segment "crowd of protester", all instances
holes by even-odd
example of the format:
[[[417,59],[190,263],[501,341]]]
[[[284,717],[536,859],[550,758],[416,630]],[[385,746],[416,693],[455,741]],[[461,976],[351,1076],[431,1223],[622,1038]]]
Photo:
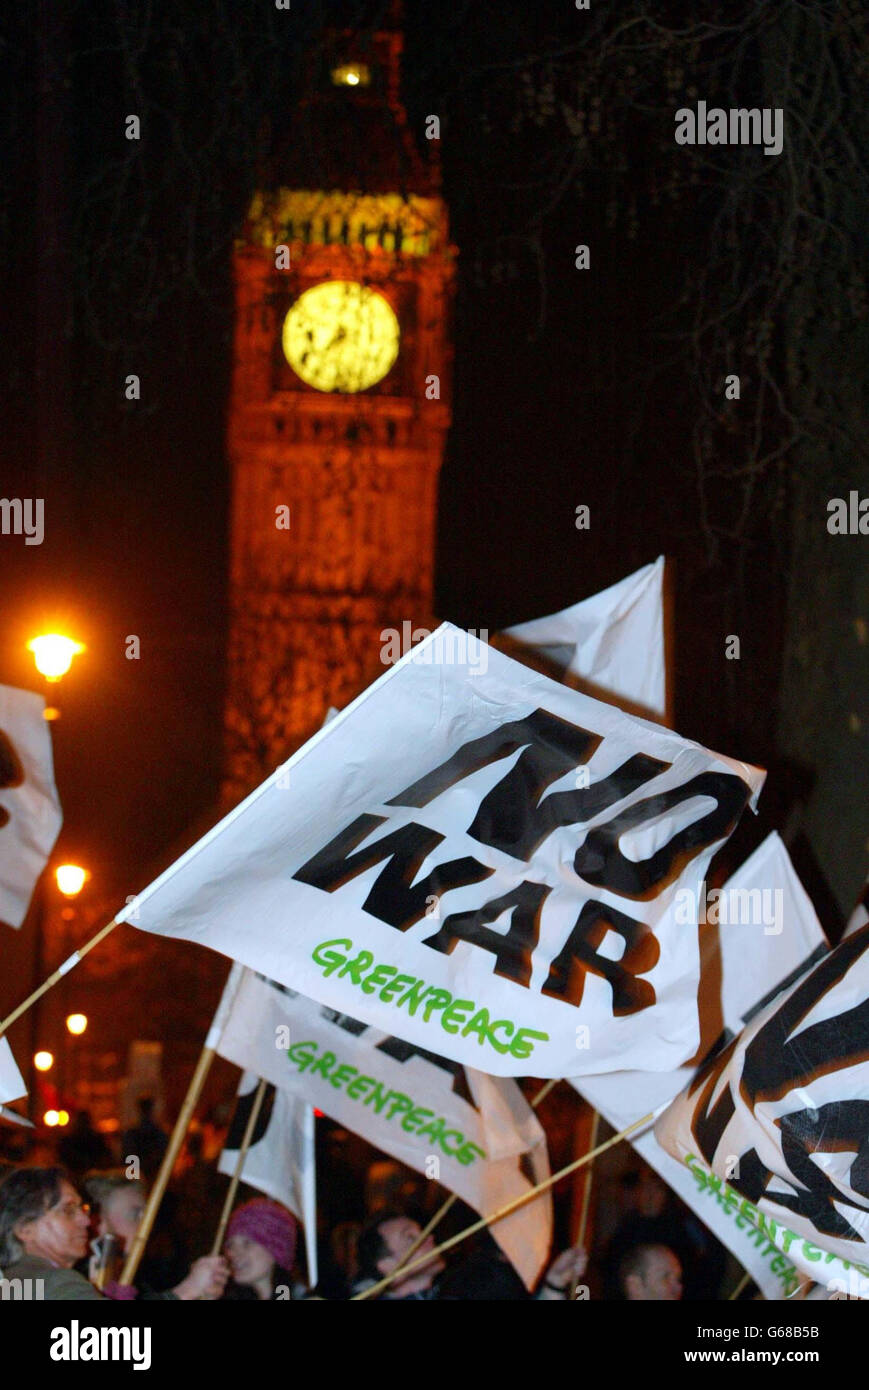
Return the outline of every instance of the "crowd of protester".
[[[143,1214],[149,1188],[160,1168],[168,1140],[147,1100],[141,1104],[138,1124],[118,1135],[125,1166],[118,1166],[118,1154],[82,1111],[50,1153],[45,1142],[10,1163],[0,1159],[0,1271],[8,1289],[38,1286],[43,1299],[265,1300],[348,1299],[361,1294],[392,1300],[559,1300],[590,1297],[636,1302],[718,1298],[725,1265],[721,1247],[650,1169],[634,1167],[621,1176],[616,1225],[591,1253],[571,1244],[547,1263],[534,1290],[528,1290],[488,1229],[442,1255],[436,1248],[446,1229],[421,1237],[428,1214],[420,1206],[418,1179],[392,1160],[369,1159],[362,1186],[356,1188],[358,1210],[339,1204],[324,1216],[333,1223],[319,1232],[320,1276],[314,1286],[308,1277],[296,1217],[277,1202],[241,1188],[218,1254],[210,1251],[228,1180],[215,1171],[214,1135],[199,1127],[190,1133],[159,1208],[132,1286],[121,1283],[123,1267]],[[355,1186],[343,1180],[339,1165],[334,1187],[346,1203]],[[336,1130],[337,1141],[351,1138]],[[390,1284],[380,1283],[398,1270]]]

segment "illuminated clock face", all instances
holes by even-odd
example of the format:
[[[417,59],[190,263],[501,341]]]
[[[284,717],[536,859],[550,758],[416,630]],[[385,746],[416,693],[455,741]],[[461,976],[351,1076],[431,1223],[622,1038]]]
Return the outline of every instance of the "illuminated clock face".
[[[400,330],[394,311],[383,296],[360,284],[349,281],[327,281],[307,289],[291,307],[284,322],[282,338],[283,351],[291,367],[304,382],[322,392],[356,393],[365,390],[383,379],[394,364],[399,350]]]

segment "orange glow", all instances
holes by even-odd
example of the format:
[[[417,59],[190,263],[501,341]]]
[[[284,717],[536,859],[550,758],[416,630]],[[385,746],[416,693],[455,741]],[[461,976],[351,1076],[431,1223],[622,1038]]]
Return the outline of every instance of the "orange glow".
[[[27,648],[33,655],[37,670],[49,681],[59,681],[69,670],[74,656],[86,650],[83,645],[66,636],[55,633],[48,633],[32,639],[27,644]]]
[[[82,889],[89,876],[88,872],[81,866],[73,864],[62,864],[55,869],[55,878],[58,889],[67,897],[75,897]]]

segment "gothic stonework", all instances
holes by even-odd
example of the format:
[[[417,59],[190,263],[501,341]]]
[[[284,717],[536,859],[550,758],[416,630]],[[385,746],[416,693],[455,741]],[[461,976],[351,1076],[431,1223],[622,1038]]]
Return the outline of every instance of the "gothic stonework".
[[[233,258],[236,302],[233,367],[227,434],[232,477],[229,664],[226,715],[226,799],[231,802],[246,793],[318,728],[329,705],[343,706],[383,671],[381,631],[403,625],[430,626],[438,478],[448,428],[451,355],[449,328],[455,256],[440,190],[435,141],[425,162],[411,138],[399,93],[400,31],[379,33],[363,56],[351,35],[335,35],[331,60],[322,63],[285,136],[276,140],[267,179],[254,198]],[[305,320],[296,357],[283,346],[286,315],[306,291],[331,281],[347,282],[351,291],[328,290],[326,296],[387,301],[380,318],[398,326],[398,355],[381,379],[358,391],[353,384],[354,352],[363,373],[375,356],[371,324],[361,313]],[[359,78],[353,87],[334,76],[349,71]],[[334,378],[338,389],[317,389]]]

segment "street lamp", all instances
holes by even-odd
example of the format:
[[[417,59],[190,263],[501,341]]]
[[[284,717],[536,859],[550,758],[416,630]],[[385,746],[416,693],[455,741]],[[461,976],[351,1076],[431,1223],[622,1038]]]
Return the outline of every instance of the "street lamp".
[[[85,1032],[88,1022],[87,1016],[81,1013],[73,1013],[68,1016],[66,1020],[66,1026],[70,1034],[76,1036],[80,1036]]]
[[[39,1050],[35,1055],[33,1060],[35,1068],[39,1071],[44,1072],[50,1070],[54,1062],[53,1054],[47,1050]]]
[[[90,876],[87,870],[78,865],[68,863],[57,866],[55,870],[55,881],[60,892],[67,898],[74,898],[80,893],[85,883]]]
[[[31,639],[27,644],[27,649],[32,653],[37,670],[49,683],[57,683],[69,671],[74,657],[86,650],[85,646],[64,635],[56,633],[46,633]],[[44,711],[44,717],[48,720],[57,720],[60,716],[60,710],[55,706],[48,705]]]

